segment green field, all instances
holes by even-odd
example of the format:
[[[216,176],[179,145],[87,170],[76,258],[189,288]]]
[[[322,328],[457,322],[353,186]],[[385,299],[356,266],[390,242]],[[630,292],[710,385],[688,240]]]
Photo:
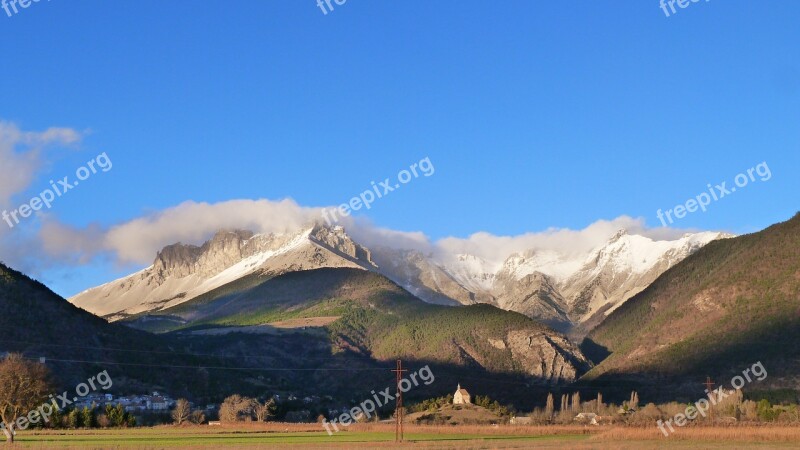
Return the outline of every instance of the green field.
[[[376,446],[396,446],[394,432],[340,432],[330,436],[323,432],[278,432],[245,430],[239,431],[199,432],[195,429],[160,428],[151,429],[88,431],[79,430],[71,431],[20,434],[16,441],[17,447],[36,448],[149,448],[247,448],[296,446],[300,448],[350,448],[355,446],[365,448]],[[541,436],[422,433],[405,433],[405,445],[412,445],[416,448],[530,448],[533,441],[565,444],[588,439],[589,435],[567,435]]]
[[[268,425],[191,426],[183,427],[162,426],[150,428],[91,430],[27,431],[19,434],[14,448],[106,449],[235,448],[251,449],[256,448],[370,449],[376,448],[453,449],[525,449],[529,448],[562,449],[697,449],[795,449],[800,436],[800,428],[783,426],[769,427],[698,427],[682,429],[669,437],[664,437],[656,427],[586,427],[573,425],[559,426],[411,426],[405,434],[405,443],[394,443],[394,427],[390,424],[362,425],[330,436],[315,424],[272,424]]]

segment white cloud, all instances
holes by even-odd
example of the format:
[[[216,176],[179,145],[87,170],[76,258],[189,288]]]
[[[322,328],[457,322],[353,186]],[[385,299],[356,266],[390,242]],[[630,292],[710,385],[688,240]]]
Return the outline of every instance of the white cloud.
[[[121,264],[146,264],[152,261],[157,251],[167,245],[179,242],[200,244],[220,229],[245,229],[260,233],[277,233],[296,230],[321,218],[321,208],[304,207],[289,199],[278,201],[241,199],[210,204],[190,201],[107,228],[95,224],[81,229],[68,226],[45,214],[40,215],[37,225],[10,234],[10,229],[0,226],[0,244],[4,261],[23,267],[51,265],[58,262],[70,264],[87,263],[100,254],[105,254]],[[377,227],[367,219],[345,217],[340,222],[357,241],[368,247],[384,246],[409,249],[446,256],[461,253],[469,253],[493,262],[500,262],[510,254],[517,251],[551,249],[567,253],[580,253],[595,247],[623,228],[634,234],[641,234],[660,239],[675,239],[686,231],[663,228],[647,228],[643,220],[624,216],[611,220],[600,220],[580,230],[551,229],[514,236],[498,236],[481,231],[465,238],[450,237],[433,242],[422,232],[406,232]],[[15,124],[0,120],[0,208],[6,208],[31,186],[32,182],[46,169],[45,149],[51,146],[65,146],[80,142],[83,134],[72,129],[55,127],[39,132],[24,131]]]
[[[532,232],[514,236],[498,236],[485,232],[478,232],[466,238],[449,237],[436,242],[438,249],[444,254],[469,254],[477,256],[494,263],[501,263],[512,253],[530,250],[553,250],[565,255],[583,254],[601,245],[617,232],[623,229],[630,233],[661,240],[674,240],[691,231],[665,228],[647,228],[644,218],[634,218],[627,216],[621,216],[612,220],[599,220],[582,229],[554,228],[539,232]]]
[[[377,227],[369,219],[360,219],[356,220],[341,221],[349,235],[360,244],[369,248],[381,246],[404,249],[415,250],[425,253],[433,252],[435,248],[426,235],[422,232],[406,232]]]
[[[7,208],[14,196],[23,192],[28,188],[44,165],[43,151],[46,147],[54,145],[70,145],[79,142],[82,136],[80,132],[67,128],[50,128],[42,132],[29,132],[23,131],[15,124],[0,120],[0,207]]]
[[[104,250],[102,243],[105,233],[99,225],[94,224],[82,229],[75,228],[45,217],[39,231],[39,243],[43,252],[49,256],[58,256],[63,262],[88,263],[97,254]]]
[[[21,194],[25,193],[36,179],[47,167],[46,151],[49,147],[66,146],[79,143],[83,135],[74,129],[53,127],[41,132],[22,131],[16,124],[0,120],[0,211],[16,208],[15,202]],[[34,261],[36,255],[48,255],[41,248],[41,243],[32,227],[17,227],[13,229],[7,226],[5,221],[0,221],[0,260],[26,272],[33,272],[51,262],[47,260]]]
[[[221,229],[245,229],[260,233],[279,233],[298,229],[320,217],[320,208],[299,207],[293,200],[287,199],[281,201],[259,200],[233,200],[213,204],[188,201],[174,207],[148,215],[102,230],[97,227],[80,230],[47,221],[41,231],[41,239],[45,250],[53,257],[68,258],[76,253],[80,253],[77,259],[84,260],[102,252],[111,252],[120,263],[136,263],[143,264],[152,262],[157,251],[168,245],[178,242],[200,244]]]
[[[46,267],[61,264],[70,265],[85,264],[102,255],[122,265],[143,265],[152,262],[157,252],[164,247],[177,242],[200,244],[221,229],[245,229],[260,233],[278,233],[297,230],[321,219],[322,208],[301,206],[291,199],[277,201],[241,199],[216,203],[188,202],[108,227],[95,224],[81,228],[69,226],[46,214],[41,214],[35,225],[11,231],[0,223],[0,259],[28,272],[35,273]],[[494,263],[499,263],[512,253],[529,250],[556,250],[563,254],[584,253],[600,245],[620,229],[657,239],[672,240],[690,231],[667,228],[647,228],[644,219],[622,216],[612,220],[599,220],[579,230],[556,228],[513,236],[499,236],[486,232],[478,232],[467,237],[449,237],[433,242],[423,232],[407,232],[378,227],[367,219],[346,217],[340,222],[358,242],[368,247],[384,246],[416,250],[444,257],[462,253],[472,254]],[[41,132],[24,131],[12,123],[0,121],[0,209],[5,209],[46,170],[45,150],[49,147],[77,144],[82,138],[82,133],[68,128],[50,128]]]
[[[40,238],[43,250],[52,258],[84,262],[101,253],[108,253],[121,264],[147,264],[152,262],[157,252],[165,246],[179,242],[199,245],[221,229],[245,229],[260,233],[293,232],[316,221],[321,222],[321,208],[304,207],[289,199],[279,201],[261,200],[232,200],[212,204],[206,203],[188,202],[105,229],[95,226],[80,230],[47,220],[41,228]],[[551,229],[514,236],[498,236],[485,232],[478,232],[466,238],[449,237],[433,242],[423,232],[406,232],[377,227],[367,219],[344,218],[341,223],[356,241],[368,247],[384,246],[416,250],[443,256],[466,253],[478,256],[490,262],[500,263],[512,253],[529,250],[556,250],[564,254],[585,253],[600,245],[622,228],[631,233],[661,239],[676,239],[689,230],[647,228],[644,220],[623,216],[612,220],[599,220],[580,230],[564,229]]]

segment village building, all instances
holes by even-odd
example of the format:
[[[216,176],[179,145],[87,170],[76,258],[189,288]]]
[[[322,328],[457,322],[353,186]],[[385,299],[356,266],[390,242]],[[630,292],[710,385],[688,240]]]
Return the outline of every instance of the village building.
[[[602,417],[594,413],[580,413],[576,415],[574,420],[583,423],[587,423],[591,425],[599,425],[599,423],[602,419]]]
[[[456,392],[453,397],[453,405],[464,404],[471,404],[471,396],[466,389],[462,389],[459,382]]]
[[[168,410],[170,406],[170,402],[168,398],[156,395],[152,395],[147,401],[148,409],[155,410]]]

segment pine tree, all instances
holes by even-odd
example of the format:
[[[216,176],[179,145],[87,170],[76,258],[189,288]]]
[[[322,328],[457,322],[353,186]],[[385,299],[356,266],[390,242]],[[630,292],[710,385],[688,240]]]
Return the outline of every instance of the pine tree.
[[[128,415],[125,410],[122,404],[117,404],[116,409],[115,407],[116,412],[115,417],[117,420],[116,426],[122,427],[127,424]]]
[[[95,426],[95,418],[93,410],[88,408],[89,407],[84,407],[81,412],[81,420],[83,428],[91,428]]]
[[[114,427],[120,427],[124,426],[128,423],[129,415],[121,404],[117,404],[116,407],[110,404],[105,404],[105,412],[109,422],[109,426]]]
[[[55,429],[59,429],[63,427],[63,417],[61,413],[60,409],[54,408],[53,413],[50,418],[49,427]]]
[[[108,426],[113,427],[115,426],[114,418],[115,414],[115,410],[112,404],[108,403],[106,404],[105,405],[105,414],[108,421]]]
[[[72,409],[74,410],[71,410],[67,417],[67,419],[68,427],[72,429],[76,429],[80,427],[80,417],[78,412],[76,409]]]

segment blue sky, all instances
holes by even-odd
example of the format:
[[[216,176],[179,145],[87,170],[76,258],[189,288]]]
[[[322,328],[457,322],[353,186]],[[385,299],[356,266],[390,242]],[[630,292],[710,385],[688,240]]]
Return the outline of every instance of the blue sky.
[[[628,214],[657,227],[656,209],[670,209],[715,185],[766,160],[773,175],[674,223],[674,227],[749,232],[789,218],[798,210],[800,152],[800,2],[700,1],[666,18],[656,1],[597,2],[349,1],[324,15],[313,0],[215,2],[161,1],[116,2],[55,0],[36,3],[9,18],[0,10],[1,74],[0,119],[29,132],[64,126],[85,133],[80,145],[46,150],[36,178],[8,204],[14,207],[103,151],[113,162],[113,168],[59,199],[47,213],[69,227],[109,227],[190,201],[215,203],[236,199],[293,199],[302,206],[337,205],[426,156],[435,164],[436,175],[413,182],[374,205],[368,215],[377,225],[399,230],[424,232],[433,239],[484,231],[501,236],[555,228],[581,229],[596,221]],[[101,257],[79,264],[53,263],[30,271],[66,296],[127,272],[130,268]]]

